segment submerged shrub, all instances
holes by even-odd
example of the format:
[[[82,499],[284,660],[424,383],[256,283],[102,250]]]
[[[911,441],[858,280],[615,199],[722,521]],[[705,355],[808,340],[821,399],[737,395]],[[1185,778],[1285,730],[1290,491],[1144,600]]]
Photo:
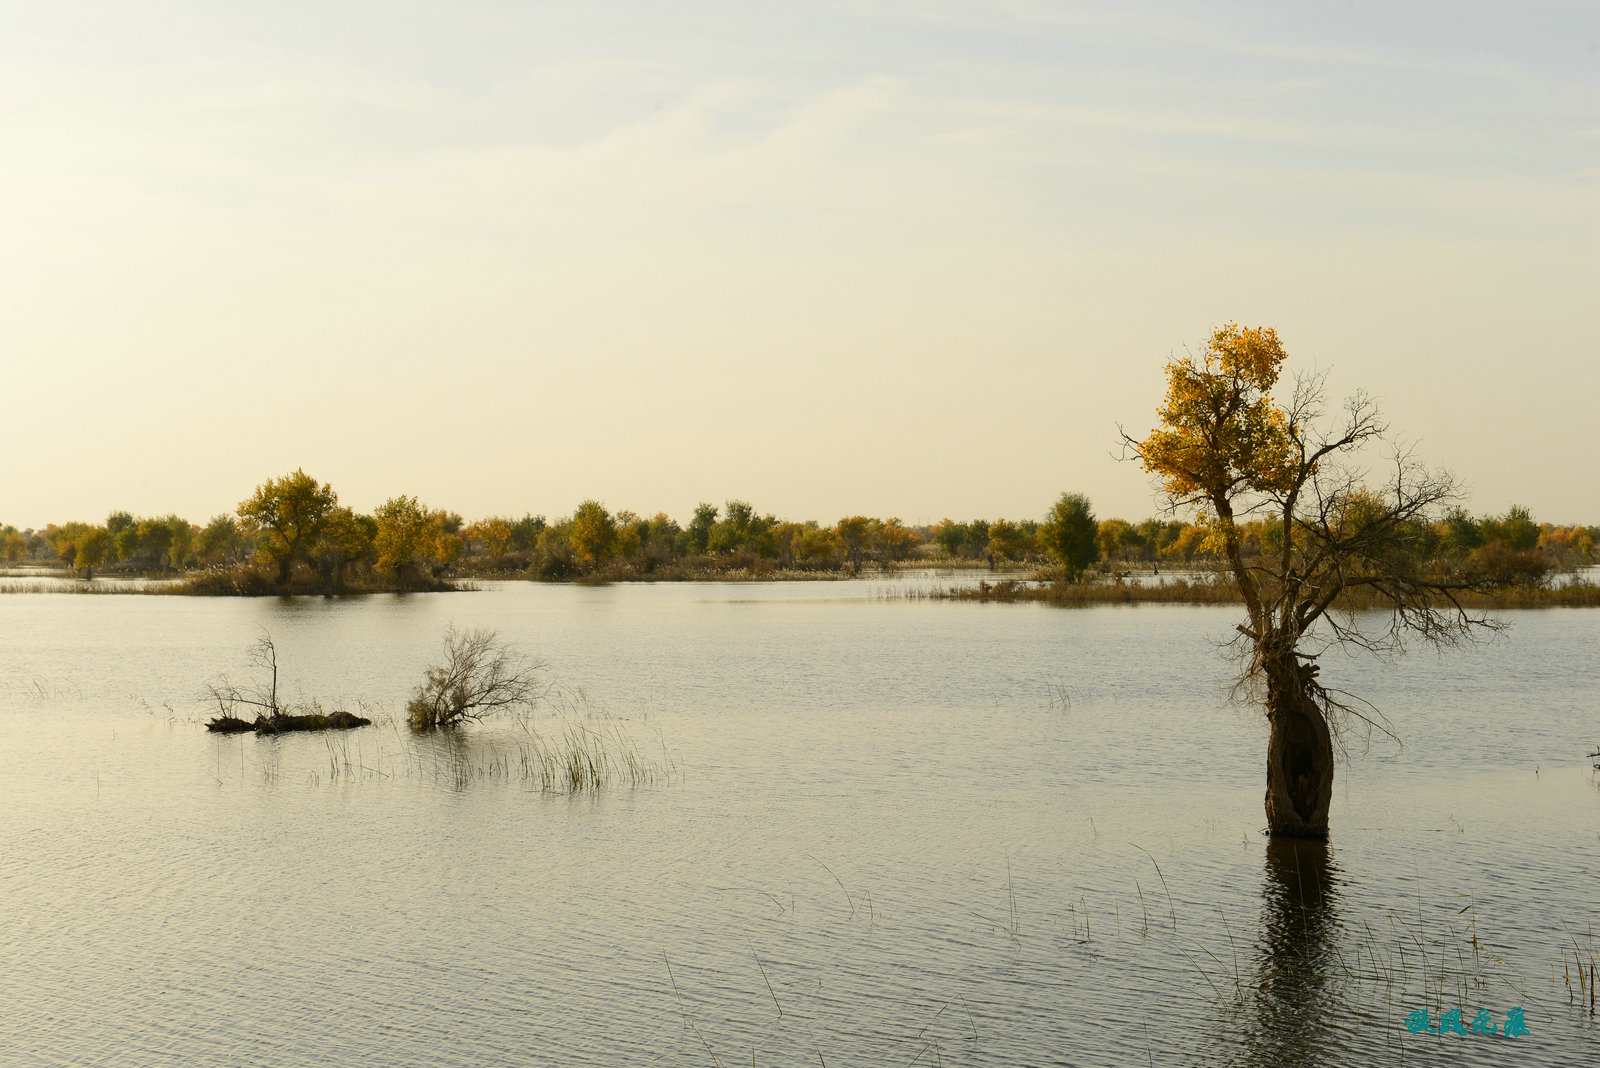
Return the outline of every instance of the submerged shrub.
[[[406,706],[410,728],[421,731],[450,726],[502,710],[531,709],[549,690],[540,673],[544,664],[528,659],[490,630],[476,629],[458,632],[453,626],[446,630],[444,641],[444,663],[429,669]]]

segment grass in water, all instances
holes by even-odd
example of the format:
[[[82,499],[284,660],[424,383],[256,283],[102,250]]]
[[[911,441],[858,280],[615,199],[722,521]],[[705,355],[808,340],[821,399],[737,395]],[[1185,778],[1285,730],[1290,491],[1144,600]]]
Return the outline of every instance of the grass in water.
[[[518,733],[509,737],[447,736],[442,745],[410,748],[408,772],[461,789],[479,782],[516,783],[554,793],[584,793],[612,787],[638,787],[671,781],[676,767],[658,734],[660,756],[642,746],[637,738],[620,722],[601,723],[568,721],[544,730],[523,719]]]

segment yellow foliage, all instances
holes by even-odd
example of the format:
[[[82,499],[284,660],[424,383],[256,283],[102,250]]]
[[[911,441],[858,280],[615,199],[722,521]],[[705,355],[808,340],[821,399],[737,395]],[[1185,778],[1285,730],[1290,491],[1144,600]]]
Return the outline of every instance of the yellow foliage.
[[[1269,396],[1287,355],[1272,328],[1250,328],[1231,323],[1216,330],[1204,348],[1199,364],[1191,356],[1167,362],[1168,392],[1158,412],[1162,425],[1137,447],[1145,469],[1162,477],[1165,490],[1176,499],[1216,504],[1243,490],[1270,492],[1286,489],[1293,476],[1296,453],[1287,415]]]

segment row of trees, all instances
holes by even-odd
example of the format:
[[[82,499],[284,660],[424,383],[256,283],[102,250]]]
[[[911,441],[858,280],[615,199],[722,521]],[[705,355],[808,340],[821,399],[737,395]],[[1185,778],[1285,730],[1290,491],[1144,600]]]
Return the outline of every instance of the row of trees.
[[[72,522],[32,532],[0,527],[0,554],[9,562],[53,559],[88,577],[107,566],[139,571],[258,570],[259,581],[275,588],[434,587],[453,570],[511,572],[543,579],[669,577],[717,571],[853,571],[911,560],[1033,566],[1075,579],[1098,562],[1115,571],[1136,566],[1212,567],[1226,565],[1227,549],[1210,522],[1151,518],[1135,524],[1120,518],[1097,520],[1086,496],[1064,493],[1041,520],[944,520],[930,526],[908,526],[899,519],[849,515],[830,525],[782,520],[739,499],[698,505],[685,525],[660,512],[648,518],[627,510],[612,513],[598,500],[585,500],[571,515],[549,523],[542,515],[492,516],[467,524],[459,514],[429,507],[412,496],[394,496],[367,515],[341,505],[334,489],[299,470],[265,482],[231,514],[218,515],[201,527],[178,516],[142,517],[115,511],[100,525]],[[1494,576],[1498,581],[1535,583],[1553,569],[1593,562],[1600,528],[1539,524],[1520,506],[1499,515],[1473,517],[1458,506],[1434,521],[1417,521],[1408,549],[1463,574]],[[1274,555],[1282,548],[1282,522],[1269,516],[1235,522],[1238,552],[1245,559]]]
[[[429,508],[410,496],[392,497],[368,516],[341,505],[333,488],[298,470],[262,484],[231,514],[218,515],[202,528],[179,517],[137,518],[125,512],[113,512],[102,526],[75,522],[24,532],[8,526],[0,530],[0,548],[8,562],[55,559],[91,579],[96,570],[115,564],[139,571],[187,571],[199,569],[254,571],[259,580],[281,590],[310,585],[330,591],[373,583],[412,589],[436,586],[462,551],[461,516]]]
[[[708,503],[700,504],[686,527],[660,512],[648,520],[628,510],[612,515],[599,501],[585,501],[571,517],[546,526],[540,533],[528,565],[542,578],[559,578],[601,572],[647,576],[673,568],[763,570],[859,571],[868,564],[890,564],[938,554],[937,531],[958,526],[947,520],[937,528],[911,528],[896,517],[847,516],[827,527],[814,520],[796,523],[758,512],[745,500],[729,500],[722,511]],[[1022,560],[1042,552],[1076,573],[1093,560],[1094,524],[1086,497],[1066,494],[1043,523],[1017,524],[1002,520],[960,526],[984,532],[983,552],[992,559]]]

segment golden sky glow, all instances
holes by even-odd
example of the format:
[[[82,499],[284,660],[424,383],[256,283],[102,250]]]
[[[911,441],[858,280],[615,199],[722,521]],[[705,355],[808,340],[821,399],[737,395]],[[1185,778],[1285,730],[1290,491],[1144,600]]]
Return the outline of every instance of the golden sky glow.
[[[697,501],[742,497],[782,516],[1039,517],[1062,490],[1088,493],[1100,516],[1151,514],[1152,488],[1136,466],[1113,460],[1118,421],[1139,434],[1153,423],[1165,358],[1228,320],[1276,326],[1295,367],[1332,367],[1331,389],[1374,392],[1396,429],[1469,483],[1478,512],[1520,503],[1552,521],[1600,523],[1600,482],[1574,474],[1592,450],[1600,257],[1600,24],[1592,5],[1352,4],[1318,14],[1274,4],[379,4],[22,4],[0,15],[0,234],[0,379],[9,401],[0,429],[0,523],[97,520],[113,508],[205,518],[233,508],[259,481],[302,465],[362,510],[402,492],[469,515],[570,512],[581,498],[686,518]]]

